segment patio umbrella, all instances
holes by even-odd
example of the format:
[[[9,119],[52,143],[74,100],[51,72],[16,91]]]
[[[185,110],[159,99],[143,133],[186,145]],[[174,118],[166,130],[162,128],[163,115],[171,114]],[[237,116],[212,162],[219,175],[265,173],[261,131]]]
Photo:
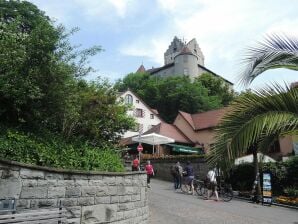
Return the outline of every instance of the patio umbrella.
[[[161,135],[155,133],[151,133],[149,134],[137,136],[132,138],[132,141],[153,145],[153,154],[154,152],[154,146],[157,145],[171,143],[175,142],[175,140],[171,138]]]

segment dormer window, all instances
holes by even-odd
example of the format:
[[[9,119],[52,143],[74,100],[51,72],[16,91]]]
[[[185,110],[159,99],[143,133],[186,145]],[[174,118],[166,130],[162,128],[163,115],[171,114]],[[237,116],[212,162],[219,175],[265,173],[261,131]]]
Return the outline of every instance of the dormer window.
[[[126,104],[133,104],[133,99],[132,95],[128,94],[124,97],[126,98],[124,99]]]

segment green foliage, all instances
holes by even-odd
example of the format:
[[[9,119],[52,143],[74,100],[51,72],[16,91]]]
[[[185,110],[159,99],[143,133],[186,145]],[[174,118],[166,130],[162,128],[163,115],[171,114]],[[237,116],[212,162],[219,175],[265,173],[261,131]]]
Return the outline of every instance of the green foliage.
[[[229,178],[232,185],[232,187],[234,190],[245,191],[251,191],[255,177],[254,173],[254,169],[253,164],[245,163],[237,166],[232,169],[230,178]]]
[[[228,114],[225,115],[222,120],[216,131],[215,143],[211,151],[209,158],[209,162],[213,164],[217,163],[220,159],[226,161],[226,166],[236,158],[245,154],[249,148],[255,145],[260,152],[268,152],[269,148],[279,136],[293,134],[296,132],[298,125],[298,88],[290,89],[277,86],[273,88],[268,88],[255,93],[247,93],[240,96],[231,104]]]
[[[297,168],[298,157],[293,155],[289,160],[285,162],[281,162],[269,163],[260,164],[260,168],[261,172],[263,171],[270,172],[272,176],[271,185],[272,183],[272,189],[273,195],[282,195],[286,194],[289,196],[294,196],[293,194],[297,193],[298,185],[298,171],[297,173],[298,167]],[[254,173],[254,167],[252,163],[245,163],[234,167],[231,172],[231,177],[230,177],[232,185],[234,190],[247,191],[251,191],[255,176]]]
[[[186,76],[179,76],[163,78],[150,76],[148,73],[131,73],[121,80],[118,80],[114,87],[120,91],[124,91],[129,88],[138,95],[152,108],[157,109],[164,120],[168,122],[173,122],[178,113],[179,110],[191,113],[196,113],[218,108],[228,104],[233,97],[233,93],[224,85],[222,80],[215,78],[209,74],[205,74],[193,82]]]
[[[13,127],[18,127],[33,132],[53,132],[64,137],[69,141],[76,138],[91,143],[95,146],[101,146],[116,141],[124,131],[132,127],[134,123],[132,119],[126,116],[126,107],[116,102],[116,93],[108,82],[100,79],[90,84],[80,78],[93,70],[88,64],[88,58],[102,50],[97,46],[82,50],[69,44],[69,38],[76,30],[71,30],[68,34],[63,26],[56,27],[50,19],[32,3],[21,1],[0,1],[1,10],[0,15],[0,77],[0,123]]]
[[[53,135],[40,137],[29,133],[26,134],[22,132],[10,129],[5,131],[2,130],[0,137],[0,157],[7,159],[36,165],[57,167],[58,168],[77,169],[88,170],[111,171],[119,172],[124,170],[123,164],[119,156],[113,148],[106,147],[98,148],[89,146],[85,143],[79,143],[79,142],[71,144],[67,143],[61,138]]]
[[[117,93],[107,81],[99,79],[95,82],[89,83],[81,78],[93,70],[88,63],[88,59],[102,50],[98,45],[87,49],[82,49],[71,45],[69,39],[76,29],[67,32],[62,25],[57,26],[41,11],[34,4],[25,1],[5,0],[0,0],[0,126],[10,127],[11,131],[4,132],[5,127],[0,135],[0,157],[23,162],[41,165],[75,169],[119,171],[123,170],[119,156],[113,151],[114,146],[120,135],[134,125],[134,121],[126,115],[127,107],[116,101]]]
[[[205,87],[208,91],[208,95],[211,96],[216,96],[219,98],[220,102],[223,106],[227,106],[235,97],[235,93],[234,92],[230,87],[221,77],[217,77],[209,73],[203,73],[203,74],[199,76],[196,80],[197,82],[201,83],[203,87]]]
[[[265,40],[261,42],[258,42],[257,46],[249,48],[245,58],[243,60],[246,64],[245,68],[239,77],[241,82],[246,85],[251,83],[254,79],[264,72],[271,69],[281,68],[285,68],[294,70],[298,70],[298,58],[297,54],[298,48],[298,44],[297,37],[291,37],[284,34],[273,34],[267,36]]]

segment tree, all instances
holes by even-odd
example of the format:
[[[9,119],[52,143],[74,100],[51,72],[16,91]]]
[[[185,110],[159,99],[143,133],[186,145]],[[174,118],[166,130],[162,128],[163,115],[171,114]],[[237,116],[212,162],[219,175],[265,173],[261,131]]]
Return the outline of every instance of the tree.
[[[190,113],[196,113],[218,108],[224,106],[223,102],[227,103],[229,101],[228,97],[224,97],[224,91],[230,91],[223,85],[221,80],[214,79],[210,79],[208,75],[206,75],[206,83],[204,79],[199,79],[193,82],[186,76],[176,76],[164,78],[152,76],[146,73],[131,73],[121,80],[118,80],[115,85],[116,90],[123,91],[129,88],[144,100],[150,107],[158,110],[161,117],[168,122],[173,122],[179,111],[180,110]],[[210,91],[211,87],[219,89],[217,94],[215,90]],[[216,84],[212,84],[216,81]],[[227,93],[228,95],[233,93]]]
[[[0,123],[10,127],[15,127],[38,133],[43,132],[49,132],[64,136],[68,140],[79,138],[97,144],[114,142],[124,130],[130,129],[133,123],[126,115],[126,108],[116,103],[116,95],[110,84],[103,80],[92,83],[85,82],[82,78],[92,70],[88,63],[88,58],[101,51],[101,47],[97,46],[82,50],[70,44],[69,38],[77,29],[67,32],[62,25],[57,26],[41,11],[34,4],[24,1],[0,0],[0,78]]]
[[[217,96],[220,100],[222,105],[225,106],[226,106],[234,99],[235,95],[234,91],[230,87],[222,78],[218,77],[215,76],[209,73],[204,73],[197,78],[196,77],[196,82],[200,82],[202,85],[204,87],[208,89],[208,95],[211,96]]]
[[[251,93],[244,94],[236,99],[231,105],[229,110],[222,120],[216,132],[216,137],[214,146],[211,151],[209,163],[214,164],[220,160],[223,166],[230,167],[232,161],[236,158],[244,154],[249,150],[253,151],[255,170],[255,174],[259,173],[257,155],[257,151],[268,152],[269,147],[282,135],[297,134],[298,126],[298,88],[283,88],[278,85],[271,87]],[[297,55],[298,45],[298,41],[284,37],[274,35],[261,44],[259,48],[252,48],[251,53],[247,58],[247,67],[242,76],[242,81],[247,84],[260,74],[266,70],[281,67],[295,69],[298,64]],[[260,185],[257,191],[260,194]]]

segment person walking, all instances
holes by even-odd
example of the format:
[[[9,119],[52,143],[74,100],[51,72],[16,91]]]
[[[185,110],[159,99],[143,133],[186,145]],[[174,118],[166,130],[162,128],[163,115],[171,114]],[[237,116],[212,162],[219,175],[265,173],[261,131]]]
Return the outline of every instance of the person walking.
[[[193,183],[194,177],[194,171],[190,161],[187,161],[187,165],[184,170],[184,171],[186,174],[186,180],[189,187],[189,193],[195,194],[194,193],[194,187]]]
[[[132,163],[132,171],[140,171],[140,165],[138,157],[136,156]]]
[[[178,161],[175,166],[176,175],[175,190],[180,189],[181,189],[182,180],[183,170],[182,166],[181,166],[179,161]]]
[[[147,176],[147,187],[150,188],[150,180],[153,175],[154,177],[154,170],[152,165],[151,164],[150,160],[148,160],[146,166],[145,165],[145,169]]]
[[[216,172],[216,168],[209,170],[207,174],[207,179],[208,183],[207,188],[208,188],[207,193],[207,198],[209,201],[212,192],[214,192],[216,197],[216,201],[219,201],[217,187]]]

